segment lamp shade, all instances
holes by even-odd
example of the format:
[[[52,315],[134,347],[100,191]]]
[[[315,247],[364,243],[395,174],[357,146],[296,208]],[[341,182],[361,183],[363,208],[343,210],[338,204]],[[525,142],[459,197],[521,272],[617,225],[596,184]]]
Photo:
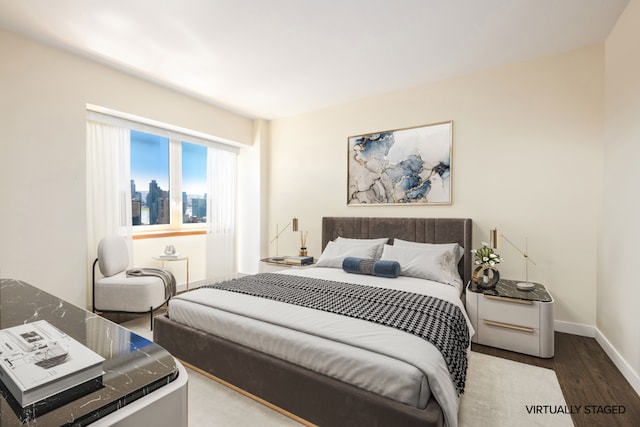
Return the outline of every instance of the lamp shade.
[[[500,248],[500,244],[501,236],[500,231],[497,229],[491,229],[490,232],[490,247],[494,249],[496,249]]]

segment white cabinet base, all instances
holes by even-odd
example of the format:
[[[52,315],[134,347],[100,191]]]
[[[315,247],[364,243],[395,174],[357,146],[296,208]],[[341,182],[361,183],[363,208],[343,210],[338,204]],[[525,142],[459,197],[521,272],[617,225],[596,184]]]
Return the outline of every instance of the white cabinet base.
[[[469,285],[466,295],[466,301],[467,311],[475,331],[472,342],[544,358],[554,357],[554,343],[553,314],[554,302],[552,298],[548,301],[526,300],[512,297],[487,295],[473,291]],[[501,281],[503,286],[510,286],[512,281]],[[545,288],[544,293],[550,296]]]
[[[107,416],[101,418],[90,426],[103,427],[109,426],[120,427],[161,426],[188,427],[188,373],[181,363],[176,360],[179,371],[178,377],[170,383],[127,405]]]

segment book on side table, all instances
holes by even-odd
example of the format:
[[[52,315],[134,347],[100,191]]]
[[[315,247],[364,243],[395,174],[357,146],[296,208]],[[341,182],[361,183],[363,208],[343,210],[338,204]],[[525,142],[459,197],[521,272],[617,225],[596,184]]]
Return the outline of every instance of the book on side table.
[[[311,256],[285,256],[284,259],[284,263],[292,265],[309,265],[313,264],[314,258]]]
[[[169,253],[163,253],[159,255],[158,256],[159,259],[173,260],[177,259],[181,257],[181,254],[178,252],[174,252],[176,253],[167,254]]]
[[[72,338],[46,321],[42,320],[0,330],[0,380],[23,408],[27,406],[102,376],[104,358]]]

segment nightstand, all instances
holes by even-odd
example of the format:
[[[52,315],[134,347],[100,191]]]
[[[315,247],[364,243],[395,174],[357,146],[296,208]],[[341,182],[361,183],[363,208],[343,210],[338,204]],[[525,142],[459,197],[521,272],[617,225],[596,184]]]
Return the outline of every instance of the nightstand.
[[[268,257],[260,260],[260,266],[259,271],[260,273],[273,272],[285,269],[294,268],[305,268],[312,267],[315,263],[315,259],[312,264],[304,265],[299,265],[291,264],[287,263],[284,259],[286,257]]]
[[[549,358],[554,356],[554,300],[544,285],[536,283],[534,289],[527,291],[518,290],[516,286],[517,281],[505,279],[501,279],[493,290],[484,290],[472,282],[467,286],[466,299],[466,308],[475,332],[472,342],[527,354],[543,358]]]

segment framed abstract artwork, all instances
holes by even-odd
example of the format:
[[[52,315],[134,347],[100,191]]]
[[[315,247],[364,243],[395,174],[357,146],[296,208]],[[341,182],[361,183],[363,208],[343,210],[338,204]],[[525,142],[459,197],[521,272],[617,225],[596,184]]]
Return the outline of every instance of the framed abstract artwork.
[[[363,205],[418,205],[451,204],[451,169],[453,121],[449,121],[421,126],[348,137],[348,187],[347,206]]]

